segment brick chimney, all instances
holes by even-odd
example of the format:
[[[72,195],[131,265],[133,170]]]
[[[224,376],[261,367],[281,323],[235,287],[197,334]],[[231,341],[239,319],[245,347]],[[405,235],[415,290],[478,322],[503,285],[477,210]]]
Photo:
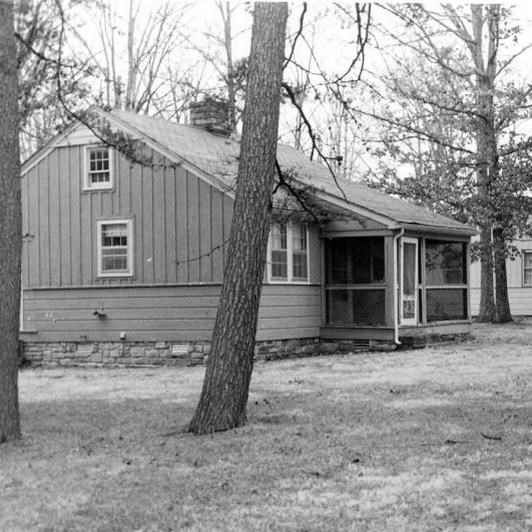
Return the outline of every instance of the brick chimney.
[[[230,132],[230,126],[228,114],[228,105],[226,101],[207,97],[202,100],[191,103],[189,107],[189,111],[190,125],[202,128],[213,133],[229,136]]]

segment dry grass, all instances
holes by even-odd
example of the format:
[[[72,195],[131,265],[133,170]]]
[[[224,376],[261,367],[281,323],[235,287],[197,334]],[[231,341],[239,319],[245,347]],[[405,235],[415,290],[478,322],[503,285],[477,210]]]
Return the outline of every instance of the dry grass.
[[[203,368],[126,370],[25,370],[20,379],[24,440],[0,446],[0,531],[104,531],[215,530],[382,531],[515,531],[532,529],[532,324],[523,323],[501,327],[477,326],[479,337],[473,342],[415,351],[342,357],[334,356],[261,364],[255,368],[247,427],[208,437],[195,437],[179,431],[191,417],[201,386]]]

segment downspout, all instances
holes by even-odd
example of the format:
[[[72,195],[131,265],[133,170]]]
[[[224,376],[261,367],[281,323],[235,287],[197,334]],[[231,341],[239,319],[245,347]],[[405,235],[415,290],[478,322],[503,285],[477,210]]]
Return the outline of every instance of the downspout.
[[[402,344],[399,340],[399,320],[398,297],[398,241],[400,237],[404,235],[404,228],[400,228],[402,229],[394,236],[393,241],[393,277],[394,275],[393,284],[393,302],[394,310],[393,308],[394,318],[394,343],[398,345]]]

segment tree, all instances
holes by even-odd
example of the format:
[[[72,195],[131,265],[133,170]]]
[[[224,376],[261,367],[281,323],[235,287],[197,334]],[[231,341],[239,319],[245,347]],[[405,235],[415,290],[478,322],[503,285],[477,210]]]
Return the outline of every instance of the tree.
[[[78,54],[83,62],[91,66],[95,82],[100,84],[100,98],[104,105],[146,113],[152,112],[165,107],[170,99],[168,83],[165,78],[167,64],[172,62],[172,55],[181,43],[181,28],[188,5],[176,5],[170,2],[163,3],[153,11],[141,12],[142,3],[137,0],[129,0],[125,20],[115,11],[112,3],[107,1],[88,2],[84,12],[95,22],[94,30],[101,45],[101,49],[95,49],[94,40],[88,38],[86,28],[69,27],[69,32],[75,35],[74,49],[81,50]],[[122,68],[122,57],[125,57],[126,68]],[[183,72],[175,72],[178,79]]]
[[[89,73],[85,64],[79,63],[69,54],[62,53],[62,62],[59,66],[56,59],[62,44],[62,21],[57,3],[34,0],[18,0],[15,4],[15,33],[17,44],[17,65],[19,76],[19,114],[21,134],[20,147],[23,160],[42,146],[51,137],[63,128],[70,118],[57,97],[57,75],[60,71],[62,78],[62,99],[73,110],[85,105],[83,99],[87,94],[87,86],[83,83]],[[69,0],[64,3],[66,8],[77,1],[76,0]]]
[[[213,332],[211,348],[199,404],[189,427],[190,432],[201,434],[230,429],[244,424],[246,420],[246,408],[253,365],[255,337],[271,215],[275,165],[286,26],[288,8],[286,2],[276,3],[257,2],[254,6],[252,35],[240,156],[233,216],[222,290]]]
[[[2,119],[0,123],[0,303],[0,443],[20,437],[20,426],[18,404],[18,377],[19,325],[21,258],[21,221],[19,148],[18,93],[16,50],[14,32],[13,3],[9,0],[1,0],[0,5],[0,95],[0,115]]]
[[[509,24],[509,11],[497,4],[489,5],[473,4],[467,9],[444,3],[438,11],[417,4],[384,7],[404,22],[407,34],[397,33],[388,35],[401,51],[394,58],[395,68],[388,70],[381,80],[378,94],[388,93],[389,102],[384,111],[368,113],[383,121],[387,130],[384,137],[389,152],[396,156],[401,156],[416,167],[417,188],[411,181],[396,182],[396,189],[419,192],[417,199],[433,195],[429,202],[465,216],[480,227],[481,291],[480,321],[511,321],[506,284],[506,260],[510,235],[515,236],[521,216],[509,217],[501,210],[500,191],[504,177],[500,173],[502,158],[523,147],[503,148],[501,141],[505,129],[526,109],[530,87],[519,87],[503,78],[509,66],[527,47],[500,58],[506,42],[513,42],[517,35],[517,29]],[[495,270],[496,300],[494,296],[493,275]],[[514,206],[524,204],[514,201]],[[441,195],[443,186],[447,192]]]

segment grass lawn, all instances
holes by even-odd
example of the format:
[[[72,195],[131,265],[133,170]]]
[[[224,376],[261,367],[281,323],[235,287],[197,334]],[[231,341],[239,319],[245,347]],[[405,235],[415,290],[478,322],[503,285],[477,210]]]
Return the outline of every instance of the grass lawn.
[[[204,368],[23,370],[19,378],[24,440],[0,446],[0,531],[44,531],[287,530],[302,531],[507,531],[532,530],[532,323],[503,326],[476,326],[475,341],[414,351],[309,358],[258,364],[254,370],[247,427],[206,437],[197,437],[181,432],[194,410],[201,386]]]

